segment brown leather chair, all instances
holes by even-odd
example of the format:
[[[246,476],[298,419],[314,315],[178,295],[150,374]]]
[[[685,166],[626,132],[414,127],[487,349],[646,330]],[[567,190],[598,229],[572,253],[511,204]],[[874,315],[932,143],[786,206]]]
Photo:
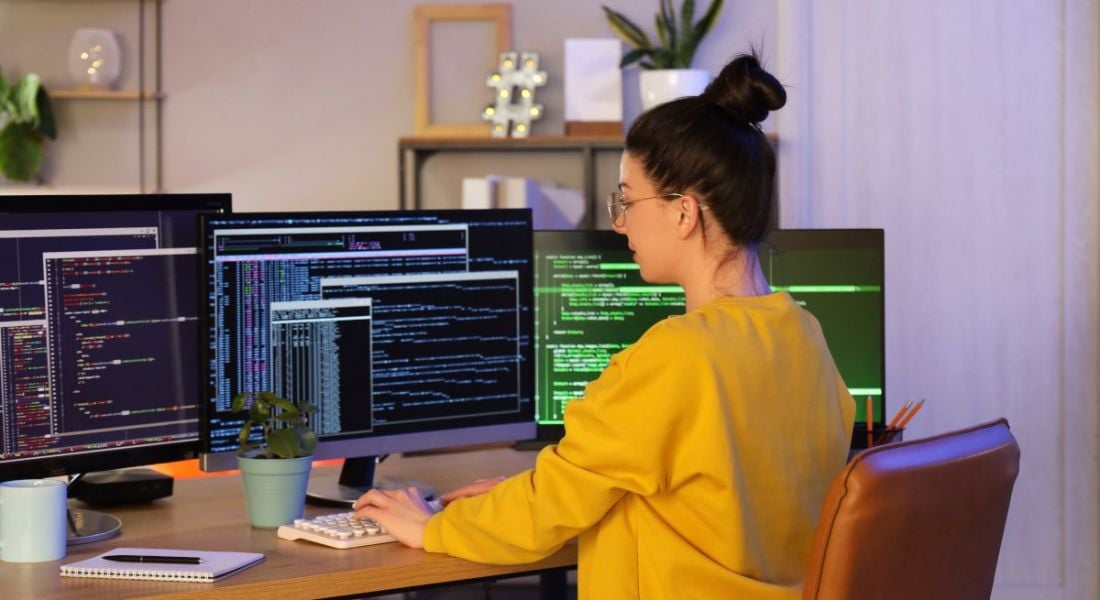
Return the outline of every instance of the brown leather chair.
[[[990,595],[1013,486],[1019,470],[1019,448],[1004,419],[970,428],[928,438],[875,447],[856,455],[831,484],[816,529],[802,599],[847,600],[864,599],[917,600],[987,599]]]

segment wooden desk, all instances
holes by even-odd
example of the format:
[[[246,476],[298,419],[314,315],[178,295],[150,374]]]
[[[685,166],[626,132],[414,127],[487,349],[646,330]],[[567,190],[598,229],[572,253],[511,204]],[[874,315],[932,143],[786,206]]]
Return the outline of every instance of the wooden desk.
[[[247,523],[242,484],[237,474],[217,477],[176,481],[173,496],[144,506],[122,507],[108,511],[123,520],[122,536],[87,545],[70,547],[68,556],[59,561],[24,564],[0,562],[0,598],[52,598],[111,599],[153,596],[168,598],[311,598],[371,594],[406,590],[424,586],[516,576],[571,568],[576,565],[576,547],[573,543],[538,563],[514,566],[491,566],[412,549],[393,543],[341,551],[301,541],[295,542],[278,539],[273,530],[252,529]],[[59,565],[90,557],[118,546],[249,551],[266,554],[264,562],[214,584],[65,578],[59,575]],[[518,472],[533,465],[535,453],[499,448],[473,452],[390,458],[377,467],[380,475],[428,481],[444,491],[479,478]],[[338,477],[338,467],[317,467],[313,476]],[[307,516],[339,510],[306,506]]]

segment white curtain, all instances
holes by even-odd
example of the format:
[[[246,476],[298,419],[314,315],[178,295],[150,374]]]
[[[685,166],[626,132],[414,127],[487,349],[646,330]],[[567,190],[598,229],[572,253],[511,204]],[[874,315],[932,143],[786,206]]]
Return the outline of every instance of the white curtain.
[[[788,86],[789,106],[778,113],[781,219],[784,227],[880,227],[886,230],[886,278],[887,394],[891,412],[908,397],[927,397],[927,404],[911,424],[906,437],[919,437],[1006,416],[1022,447],[1022,462],[998,569],[996,598],[1098,598],[1097,567],[1100,496],[1098,393],[1098,214],[1100,17],[1097,0],[779,0],[778,5],[778,49],[770,66]]]

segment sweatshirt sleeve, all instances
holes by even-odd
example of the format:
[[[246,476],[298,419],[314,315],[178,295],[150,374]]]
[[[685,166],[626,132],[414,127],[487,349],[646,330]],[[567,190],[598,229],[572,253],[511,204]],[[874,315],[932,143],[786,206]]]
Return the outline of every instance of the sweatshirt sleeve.
[[[665,470],[662,454],[668,437],[675,434],[675,415],[676,377],[668,377],[668,370],[676,367],[667,359],[675,354],[650,331],[638,343],[615,356],[600,377],[587,386],[584,398],[568,402],[564,418],[566,434],[559,444],[542,449],[533,468],[503,481],[486,494],[456,501],[429,520],[424,537],[425,549],[484,563],[510,564],[534,561],[553,553],[567,541],[599,521],[626,492],[647,496],[662,490]]]

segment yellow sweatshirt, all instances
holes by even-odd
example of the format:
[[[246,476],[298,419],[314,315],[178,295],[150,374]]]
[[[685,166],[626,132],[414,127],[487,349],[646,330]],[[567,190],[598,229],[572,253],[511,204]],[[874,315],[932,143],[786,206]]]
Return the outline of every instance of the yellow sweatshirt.
[[[429,520],[424,537],[425,549],[485,563],[508,564],[534,561],[555,551],[572,538],[579,535],[578,592],[581,599],[654,598],[719,598],[798,599],[814,528],[829,480],[844,466],[856,408],[829,354],[818,322],[783,292],[766,296],[725,298],[655,325],[633,345],[614,356],[602,375],[587,386],[585,397],[566,404],[564,439],[540,452],[534,468],[501,482],[486,494],[456,501]]]

